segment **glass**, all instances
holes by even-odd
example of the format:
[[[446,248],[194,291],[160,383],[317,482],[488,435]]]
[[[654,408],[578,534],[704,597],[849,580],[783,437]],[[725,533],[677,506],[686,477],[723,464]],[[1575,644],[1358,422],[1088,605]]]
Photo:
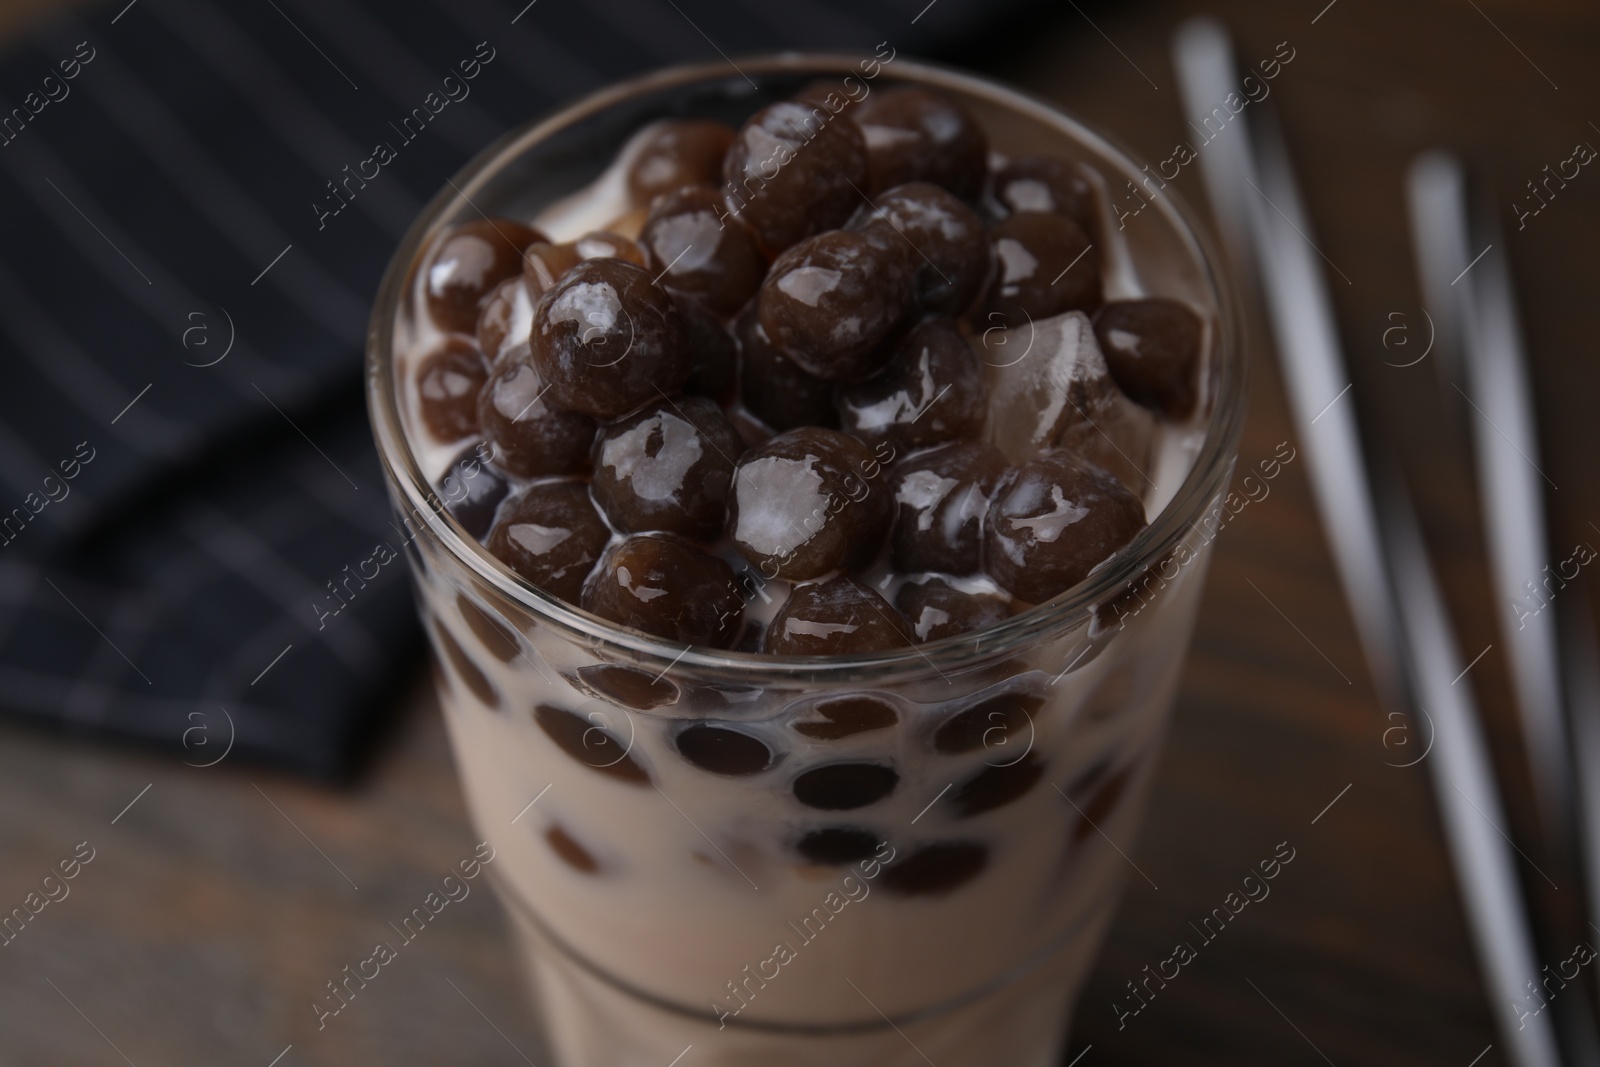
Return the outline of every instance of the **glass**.
[[[1182,208],[1118,147],[1052,106],[985,80],[898,58],[793,54],[660,72],[605,90],[504,138],[465,168],[415,222],[388,269],[372,320],[368,366],[371,417],[436,661],[441,701],[474,824],[497,850],[491,871],[521,945],[546,1050],[541,1064],[664,1067],[693,1044],[692,1065],[1040,1065],[1057,1063],[1074,999],[1116,905],[1130,846],[1194,619],[1210,549],[1204,518],[1217,512],[1234,463],[1245,392],[1230,296]],[[1169,454],[1155,519],[1118,558],[1077,588],[983,633],[874,655],[823,659],[777,658],[675,645],[615,628],[520,581],[443,512],[412,446],[405,388],[414,360],[415,261],[443,229],[488,213],[524,218],[590,183],[640,125],[665,116],[716,117],[732,124],[822,75],[849,74],[870,85],[923,84],[956,98],[976,115],[998,152],[1058,154],[1090,163],[1106,178],[1108,271],[1132,269],[1147,290],[1206,309],[1208,336],[1200,410]]]

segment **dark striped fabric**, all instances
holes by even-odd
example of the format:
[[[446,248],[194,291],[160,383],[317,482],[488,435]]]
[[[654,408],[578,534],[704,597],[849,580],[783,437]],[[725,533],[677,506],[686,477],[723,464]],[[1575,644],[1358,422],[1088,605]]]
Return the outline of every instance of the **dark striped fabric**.
[[[345,774],[381,722],[393,686],[407,678],[420,643],[401,567],[385,566],[367,581],[376,545],[397,542],[361,404],[361,347],[370,299],[387,258],[407,224],[442,181],[497,135],[570,98],[664,63],[783,48],[826,47],[867,51],[886,39],[901,53],[949,53],[981,20],[1004,15],[1007,4],[982,0],[459,0],[398,4],[366,0],[118,0],[38,31],[0,64],[0,709],[29,721],[159,746],[196,765],[223,755],[333,777]],[[395,153],[346,205],[330,191],[385,142]],[[336,586],[348,607],[318,624]],[[430,120],[403,123],[426,100]]]

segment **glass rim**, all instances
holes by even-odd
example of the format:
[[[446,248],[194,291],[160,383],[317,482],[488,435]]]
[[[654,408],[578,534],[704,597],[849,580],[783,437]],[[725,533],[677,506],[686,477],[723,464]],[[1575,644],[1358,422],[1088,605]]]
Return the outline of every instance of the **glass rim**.
[[[461,168],[418,214],[390,259],[378,289],[368,331],[366,357],[367,406],[381,464],[387,477],[404,495],[409,510],[474,577],[539,619],[577,637],[670,665],[837,682],[852,674],[871,675],[880,685],[885,673],[923,672],[937,660],[952,669],[1000,658],[1041,637],[1067,632],[1080,615],[1086,624],[1094,607],[1115,597],[1129,582],[1175,548],[1231,473],[1246,407],[1246,379],[1237,294],[1220,268],[1220,258],[1191,210],[1168,184],[1149,200],[1188,247],[1211,294],[1217,321],[1213,350],[1216,388],[1204,439],[1181,486],[1152,521],[1107,564],[1069,590],[982,630],[881,652],[832,656],[782,656],[682,644],[618,626],[536,588],[498,560],[443,510],[437,491],[428,483],[403,428],[393,358],[394,327],[415,258],[444,219],[463,206],[475,208],[471,196],[512,159],[551,136],[627,100],[650,93],[751,75],[835,75],[855,72],[864,59],[879,62],[893,83],[945,88],[972,96],[1061,131],[1139,172],[1144,161],[1113,138],[1040,97],[984,77],[923,60],[892,58],[884,62],[864,53],[786,51],[666,67],[609,85],[505,133]]]

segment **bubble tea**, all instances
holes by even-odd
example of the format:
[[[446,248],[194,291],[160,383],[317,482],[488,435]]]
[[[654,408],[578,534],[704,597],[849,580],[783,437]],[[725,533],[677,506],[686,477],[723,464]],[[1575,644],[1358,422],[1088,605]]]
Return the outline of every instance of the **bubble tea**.
[[[438,669],[440,697],[474,822],[498,850],[494,867],[523,955],[549,1063],[662,1067],[667,1064],[1046,1065],[1061,1052],[1070,1007],[1112,911],[1193,617],[1206,555],[1194,532],[1225,481],[1233,445],[1217,297],[1203,258],[1172,207],[1119,230],[1118,190],[1133,166],[1074,123],[988,84],[898,62],[891,77],[797,77],[789,57],[767,61],[756,98],[705,71],[681,74],[678,89],[713,104],[640,118],[590,179],[543,198],[518,189],[513,147],[472,173],[503,169],[493,209],[434,218],[392,270],[376,320],[374,413]]]

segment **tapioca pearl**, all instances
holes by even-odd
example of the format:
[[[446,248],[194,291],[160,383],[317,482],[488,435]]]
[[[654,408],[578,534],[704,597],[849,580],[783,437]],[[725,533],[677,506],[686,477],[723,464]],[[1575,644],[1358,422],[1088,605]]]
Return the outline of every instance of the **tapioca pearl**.
[[[793,101],[813,109],[823,111],[832,116],[842,115],[866,97],[870,89],[857,79],[846,80],[838,77],[825,77],[810,82],[792,97]]]
[[[565,829],[558,824],[553,824],[548,827],[543,836],[549,846],[561,860],[582,873],[593,874],[599,872],[601,865],[597,858]]]
[[[633,785],[649,785],[652,779],[631,753],[632,735],[620,739],[611,732],[611,724],[617,716],[591,712],[592,718],[587,718],[575,712],[549,704],[541,703],[534,708],[535,720],[547,736],[567,755],[587,768]]]
[[[725,561],[669,534],[632,535],[606,549],[582,589],[581,607],[611,622],[668,640],[725,649],[737,637],[744,607],[732,570]]]
[[[1081,226],[1064,215],[1027,213],[1010,216],[991,227],[990,238],[997,265],[983,307],[982,321],[1020,327],[1073,309],[1092,313],[1102,304],[1101,255]]]
[[[904,583],[896,596],[895,604],[919,642],[935,641],[948,637],[985,630],[1006,620],[1011,615],[1009,601],[998,597],[968,593],[956,589],[943,579],[930,577],[922,581]]]
[[[587,467],[597,428],[594,418],[556,406],[533,364],[527,345],[516,345],[503,354],[477,396],[477,417],[486,437],[494,446],[494,462],[509,473],[526,478],[578,473]]]
[[[531,324],[533,305],[522,277],[518,275],[501,282],[485,300],[476,328],[476,338],[479,349],[491,366],[512,345],[525,342]]]
[[[898,896],[932,896],[947,893],[970,881],[983,871],[988,862],[989,848],[982,843],[966,841],[936,843],[924,846],[885,865],[880,882],[885,891]]]
[[[691,357],[691,370],[683,386],[683,393],[708,398],[725,407],[734,402],[738,379],[739,348],[729,326],[693,298],[679,297],[674,299],[683,322],[685,343]]]
[[[869,176],[872,192],[914,181],[926,181],[940,186],[965,199],[976,199],[986,179],[987,137],[967,108],[946,96],[918,87],[901,87],[873,92],[850,112],[850,119],[861,129],[867,150]]]
[[[489,551],[531,584],[574,605],[580,601],[584,581],[612,535],[590,500],[585,483],[574,481],[535,483],[507,501],[486,543]]]
[[[656,199],[640,237],[649,259],[648,265],[669,291],[693,298],[724,317],[732,316],[757,292],[768,266],[748,232],[728,219],[720,189],[710,184],[681,187]]]
[[[478,432],[477,395],[488,375],[488,369],[483,357],[471,342],[461,338],[449,338],[418,364],[417,387],[421,417],[432,436],[441,441],[453,442]]]
[[[932,572],[959,575],[974,573],[981,568],[982,526],[992,495],[1008,468],[1004,455],[990,443],[969,441],[947,445],[897,463],[889,483],[895,506],[890,538],[891,559],[895,568],[905,573]]]
[[[487,462],[493,449],[481,442],[463,450],[449,466],[438,484],[438,492],[447,512],[475,539],[481,539],[491,528],[498,508],[509,492],[509,483]]]
[[[1080,843],[1097,832],[1103,832],[1101,828],[1113,814],[1132,778],[1132,767],[1125,767],[1107,779],[1082,801],[1074,801],[1080,818],[1073,828],[1072,835],[1074,844]]]
[[[857,205],[867,182],[867,153],[861,132],[850,122],[802,103],[783,101],[756,112],[738,132],[723,161],[723,194],[732,217],[750,232],[769,259],[809,236],[842,225]]]
[[[893,505],[879,458],[871,449],[848,435],[815,426],[788,431],[743,454],[736,467],[729,499],[727,531],[738,552],[764,575],[797,582],[817,578],[842,566],[860,565],[875,556],[887,530]]]
[[[575,674],[579,687],[620,705],[642,711],[650,711],[676,704],[682,695],[679,687],[662,674],[610,664],[592,664],[576,669]]]
[[[852,810],[873,804],[891,795],[899,780],[899,775],[892,767],[874,763],[860,762],[843,762],[819,766],[803,773],[794,780],[793,792],[799,802],[809,807],[825,810]]]
[[[648,256],[644,248],[637,242],[622,235],[606,231],[594,231],[577,238],[572,244],[580,260],[611,258],[621,259],[641,267],[648,266]]]
[[[892,650],[910,645],[911,639],[899,614],[875,591],[848,578],[837,577],[825,581],[795,586],[787,599],[766,628],[763,651],[773,655],[815,656],[860,654]]]
[[[1098,229],[1098,195],[1086,171],[1078,164],[1063,158],[1033,155],[1016,157],[997,169],[991,180],[993,204],[999,214],[1048,213],[1065,215],[1091,235]]]
[[[457,608],[464,622],[478,639],[482,647],[501,662],[511,662],[521,654],[520,642],[513,631],[489,612],[462,593],[458,593],[456,600]]]
[[[778,432],[808,426],[837,426],[833,383],[820,379],[801,368],[778,350],[760,325],[757,302],[752,299],[735,322],[735,336],[739,346],[738,394],[745,408],[771,430]]]
[[[493,684],[444,626],[436,623],[432,628],[439,648],[449,662],[454,672],[479,701],[491,709],[501,708],[501,697]]]
[[[525,285],[531,298],[536,301],[556,284],[565,274],[579,263],[582,259],[573,243],[554,244],[545,240],[529,245],[522,256],[522,272]]]
[[[817,740],[837,740],[859,734],[892,727],[899,722],[899,713],[894,706],[870,697],[852,696],[826,700],[813,705],[806,711],[816,718],[793,722],[793,729],[802,735]]]
[[[667,291],[654,284],[650,271],[624,260],[607,258],[583,261],[569,271],[542,297],[535,312],[530,344],[534,365],[556,405],[596,417],[611,418],[623,415],[660,396],[678,391],[691,369],[680,316]]]
[[[704,397],[663,397],[634,414],[601,430],[594,447],[591,490],[595,500],[618,530],[625,532],[667,531],[699,542],[712,542],[721,535],[730,482],[736,458],[743,452],[743,443],[718,404]]]
[[[939,752],[953,755],[984,749],[997,753],[994,762],[1008,757],[1019,749],[1026,750],[1033,736],[1033,717],[1044,706],[1044,699],[1036,695],[1017,692],[1003,692],[985,698],[955,714],[937,729],[933,737],[934,748]]]
[[[981,359],[951,319],[934,317],[924,320],[892,346],[888,363],[874,377],[839,389],[838,398],[841,428],[870,445],[887,444],[897,455],[975,436],[981,432],[988,407],[988,389]]]
[[[766,770],[773,763],[773,754],[765,743],[750,734],[720,726],[697,724],[684,730],[677,735],[675,743],[680,754],[689,762],[700,769],[725,776],[750,776]]]
[[[851,827],[827,827],[807,832],[796,843],[796,850],[809,863],[827,866],[841,866],[871,858],[882,844],[881,836],[872,831]]]
[[[847,226],[851,230],[882,229],[910,245],[914,289],[918,302],[929,312],[959,316],[969,311],[983,290],[991,269],[992,255],[984,222],[971,207],[949,192],[928,182],[912,182],[886,191],[858,208]]]
[[[810,374],[828,381],[857,381],[879,370],[892,352],[886,344],[911,313],[914,303],[910,257],[914,254],[899,236],[876,228],[863,231],[829,230],[792,246],[774,261],[757,295],[759,319],[766,336],[788,358]]]
[[[1194,410],[1198,392],[1198,376],[1202,323],[1193,308],[1171,299],[1153,298],[1107,303],[1095,319],[1095,332],[1109,368],[1118,385],[1130,398],[1173,419],[1186,419]]]
[[[712,120],[696,119],[672,119],[659,122],[640,132],[628,175],[628,186],[634,201],[648,205],[657,196],[691,183],[714,182],[720,177],[724,156],[736,137],[733,127]]]
[[[522,251],[532,243],[545,239],[541,233],[519,222],[499,217],[476,220],[466,223],[452,231],[439,243],[429,260],[424,272],[424,288],[428,310],[435,323],[443,330],[470,336],[474,334],[483,301],[496,286],[522,269]]]
[[[1113,475],[1062,450],[1049,450],[1011,473],[996,492],[984,520],[984,569],[1000,586],[1025,603],[1042,603],[1082,582],[1090,572],[1126,546],[1145,526],[1143,502]]]
[[[1030,792],[1044,776],[1044,764],[1037,754],[1030,752],[1008,763],[988,765],[957,786],[949,796],[959,818],[968,818],[1009,804]]]

